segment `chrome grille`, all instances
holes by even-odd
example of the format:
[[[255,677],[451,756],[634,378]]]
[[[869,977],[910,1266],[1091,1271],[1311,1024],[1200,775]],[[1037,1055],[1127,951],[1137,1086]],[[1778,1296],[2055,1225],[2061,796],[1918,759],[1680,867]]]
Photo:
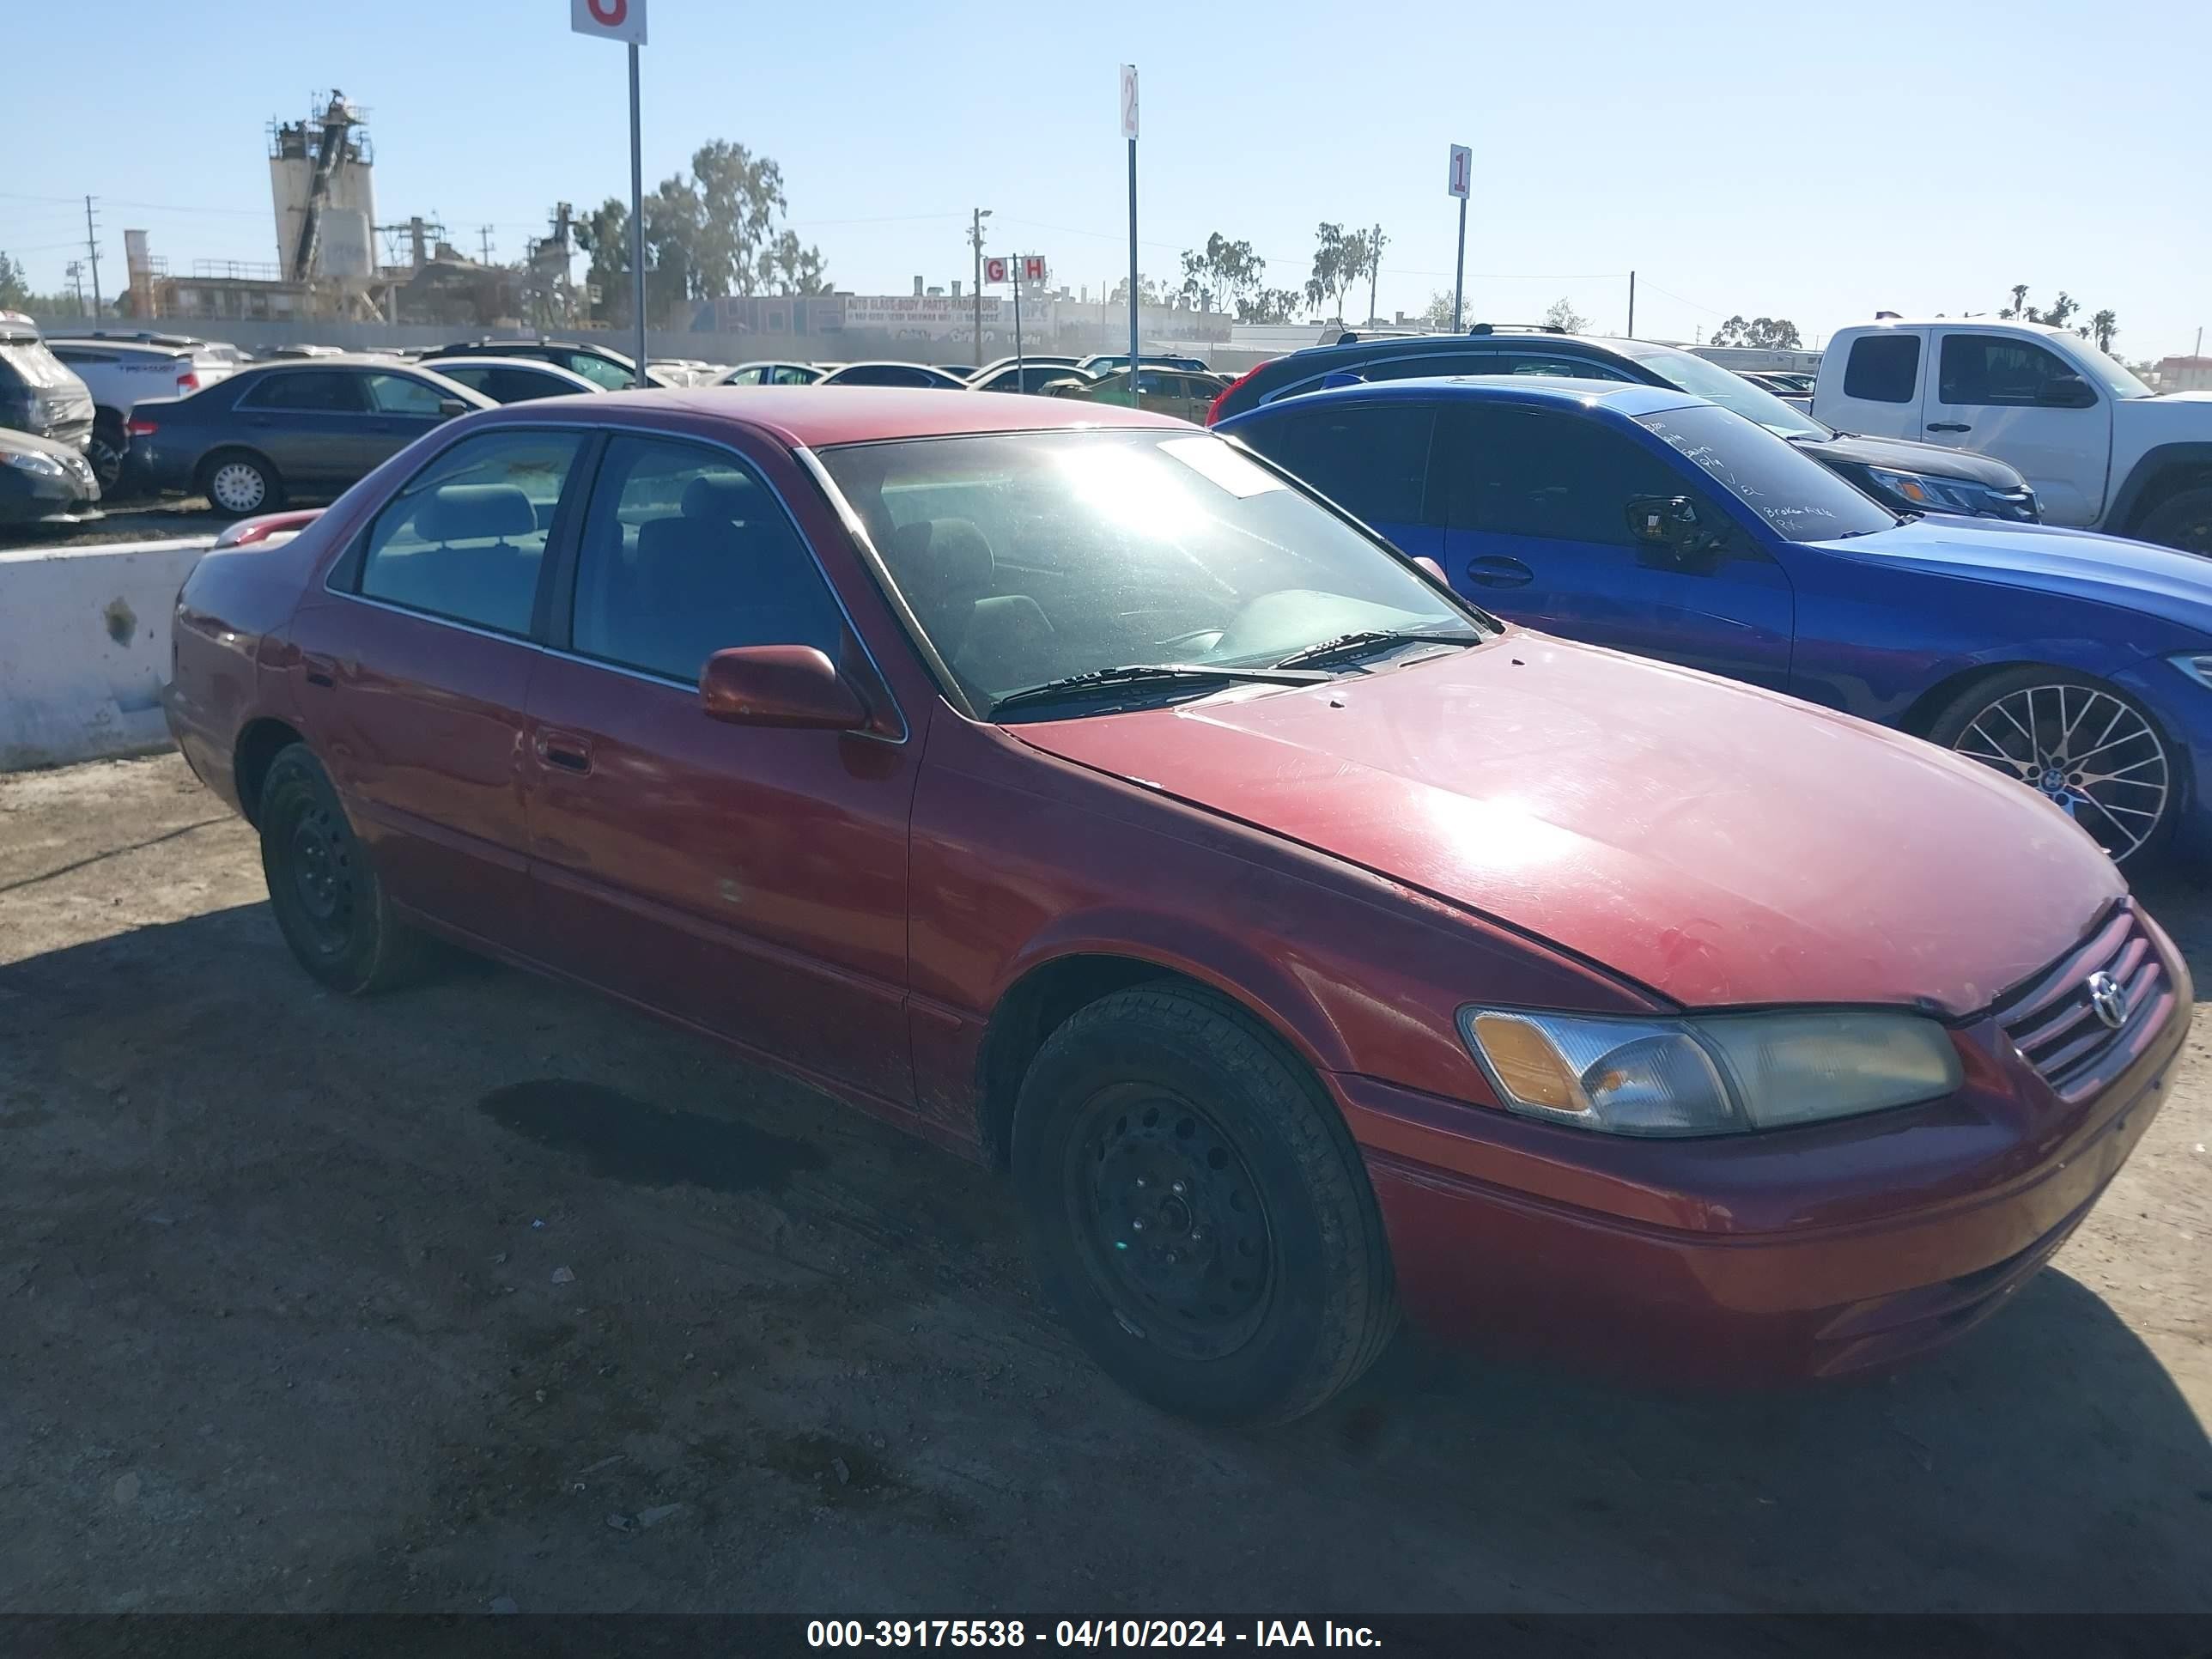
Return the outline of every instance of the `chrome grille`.
[[[2131,902],[2123,901],[2085,943],[2003,1001],[1996,1011],[2001,1025],[2020,1054],[2062,1098],[2072,1103],[2095,1092],[2134,1059],[2166,1021],[2174,999],[2172,976]]]

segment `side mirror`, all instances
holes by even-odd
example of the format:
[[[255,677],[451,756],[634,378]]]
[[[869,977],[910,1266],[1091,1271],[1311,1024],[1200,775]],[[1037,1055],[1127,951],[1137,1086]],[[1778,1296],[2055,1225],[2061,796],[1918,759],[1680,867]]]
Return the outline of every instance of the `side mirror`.
[[[471,405],[458,398],[441,398],[438,405],[438,412],[441,419],[455,417],[470,412]]]
[[[1646,495],[1632,498],[1626,506],[1626,519],[1638,547],[1681,552],[1693,550],[1709,539],[1692,501],[1686,495],[1661,496]]]
[[[2045,380],[2039,386],[2036,402],[2039,406],[2076,409],[2094,406],[2096,400],[2094,391],[2084,378],[2077,374],[2066,374]]]
[[[841,731],[860,730],[868,724],[868,710],[860,696],[819,648],[796,645],[739,647],[716,652],[706,663],[700,682],[702,708],[708,717],[737,725]]]

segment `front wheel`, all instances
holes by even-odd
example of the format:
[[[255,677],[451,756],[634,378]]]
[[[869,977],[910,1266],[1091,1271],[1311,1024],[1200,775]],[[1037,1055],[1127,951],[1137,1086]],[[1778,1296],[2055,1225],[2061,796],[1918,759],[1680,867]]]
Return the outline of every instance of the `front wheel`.
[[[2061,807],[2118,862],[2136,870],[2155,860],[2170,836],[2180,793],[2176,760],[2158,726],[2133,699],[2102,681],[2056,668],[2021,668],[1972,685],[1937,715],[1929,731],[1930,739],[2035,788]]]
[[[2200,556],[2212,556],[2212,487],[2179,491],[2146,514],[2134,532],[2139,538]]]
[[[263,864],[273,912],[289,945],[307,972],[332,989],[346,994],[365,994],[402,982],[419,964],[426,945],[422,937],[398,920],[325,774],[304,743],[282,750],[271,763],[262,787],[258,811]]]
[[[1170,1412],[1216,1423],[1255,1425],[1288,1421],[1320,1406],[1367,1370],[1395,1328],[1398,1310],[1380,1215],[1348,1130],[1320,1086],[1273,1038],[1231,1005],[1197,989],[1139,986],[1081,1009],[1045,1042],[1023,1084],[1013,1129],[1013,1169],[1036,1272],[1077,1336],[1103,1369],[1133,1392]]]

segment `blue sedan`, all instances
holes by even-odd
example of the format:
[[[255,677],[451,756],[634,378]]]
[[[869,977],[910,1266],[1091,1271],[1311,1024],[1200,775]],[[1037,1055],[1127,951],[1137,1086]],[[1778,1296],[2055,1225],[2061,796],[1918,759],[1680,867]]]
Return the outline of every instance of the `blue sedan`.
[[[2181,842],[2199,854],[2212,842],[2212,564],[2199,557],[2085,532],[1889,511],[1764,428],[1712,404],[1668,388],[1560,379],[1478,377],[1348,385],[1270,404],[1218,425],[1413,554],[1436,561],[1457,591],[1528,626],[1746,680],[1916,733],[1979,760],[2046,795],[2118,860],[2141,866]]]

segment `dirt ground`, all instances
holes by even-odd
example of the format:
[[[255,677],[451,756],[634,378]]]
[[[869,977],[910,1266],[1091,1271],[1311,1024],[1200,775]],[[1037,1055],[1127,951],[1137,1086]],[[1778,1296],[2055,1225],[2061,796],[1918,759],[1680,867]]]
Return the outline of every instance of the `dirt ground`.
[[[73,521],[0,526],[0,551],[47,547],[76,547],[201,536],[213,537],[234,521],[234,515],[216,513],[204,497],[137,497],[120,498],[103,503],[97,513]]]
[[[2081,1233],[1999,1320],[1903,1378],[1747,1399],[1657,1398],[1402,1340],[1354,1395],[1292,1429],[1251,1437],[1199,1431],[1139,1407],[1095,1374],[1033,1293],[998,1179],[590,995],[467,962],[416,990],[361,1004],[327,998],[290,962],[267,913],[253,840],[170,757],[0,779],[0,1611],[776,1609],[844,1616],[1175,1614],[1184,1610],[2212,1610],[2212,1020],[2200,1024],[2174,1097]],[[2212,895],[2163,884],[2146,893],[2212,988]]]

